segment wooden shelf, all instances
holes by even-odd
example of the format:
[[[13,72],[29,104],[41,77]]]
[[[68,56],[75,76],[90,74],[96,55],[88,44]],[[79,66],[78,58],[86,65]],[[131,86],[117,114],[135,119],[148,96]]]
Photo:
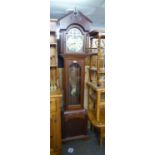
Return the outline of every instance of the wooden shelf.
[[[50,97],[62,97],[62,94],[60,89],[57,89],[57,90],[50,92]]]
[[[92,31],[89,33],[90,37],[97,38],[98,38],[98,32],[94,30],[95,31]]]
[[[101,32],[99,32],[94,30],[89,33],[90,37],[96,38],[100,37],[100,39],[105,39],[105,33]]]
[[[92,67],[88,69],[91,71],[95,71],[96,73],[97,69],[96,67]]]
[[[53,34],[54,33],[55,35],[56,31],[57,30],[52,29],[54,30],[50,30],[50,34]]]
[[[50,65],[50,68],[55,68],[59,66],[56,65]]]
[[[95,112],[95,110],[88,110],[88,117],[91,122],[93,125],[94,126],[98,128],[100,128],[105,127],[105,123],[104,114],[102,113],[100,114],[101,118],[99,122],[97,121],[94,114]]]
[[[97,49],[99,48],[86,48],[86,50],[90,50]]]
[[[58,67],[57,62],[58,61],[57,58],[57,48],[56,35],[55,30],[52,31],[51,29],[50,34],[51,34],[50,39],[50,58],[51,56],[50,61],[50,68],[54,68]]]
[[[90,49],[86,49],[86,52],[88,56],[97,55],[98,55],[98,48],[88,48]],[[103,49],[105,48],[100,48]]]
[[[99,74],[104,74],[105,73],[105,69],[104,68],[100,68],[98,71]]]
[[[91,56],[99,54],[96,52],[89,52],[88,51],[87,56]]]
[[[98,60],[104,60],[104,58],[98,58]]]
[[[101,79],[98,81],[102,82],[105,82],[105,79]]]
[[[99,48],[96,47],[92,48],[86,48],[86,50],[91,50],[95,49],[98,50]],[[103,47],[99,47],[101,48],[99,49],[105,49]]]
[[[96,72],[100,74],[104,74],[105,73],[105,69],[103,68],[99,68],[98,71],[96,67],[92,67],[88,69],[91,71],[92,71]]]
[[[50,43],[50,46],[57,46],[57,43]]]
[[[99,36],[100,34],[100,39],[105,39],[105,33],[100,33]]]

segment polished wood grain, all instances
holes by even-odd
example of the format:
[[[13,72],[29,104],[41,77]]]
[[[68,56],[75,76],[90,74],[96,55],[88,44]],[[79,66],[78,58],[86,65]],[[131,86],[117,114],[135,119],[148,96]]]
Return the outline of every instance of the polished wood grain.
[[[103,85],[104,81],[105,80],[100,80],[105,78],[102,77],[105,77],[105,64],[104,60],[105,62],[104,53],[104,47],[101,47],[101,39],[105,39],[105,34],[101,32],[96,31],[92,31],[89,33],[90,37],[90,42],[89,46],[90,46],[87,50],[90,57],[90,71],[89,69],[90,81],[92,82],[96,81],[98,86]],[[93,48],[93,40],[97,40],[97,43],[96,48]],[[96,70],[93,69],[96,68]]]
[[[65,103],[68,103],[64,105],[65,110],[74,110],[81,109],[83,108],[84,96],[84,87],[85,71],[85,57],[87,57],[83,54],[84,55],[79,55],[65,54],[64,56],[63,54],[64,60],[64,71],[63,75],[65,83],[64,81],[64,99]],[[69,84],[69,66],[74,62],[72,61],[76,61],[76,62],[81,68],[81,75],[80,86],[81,84],[80,91],[80,103],[77,105],[70,105],[69,102],[68,90]]]
[[[75,24],[77,25],[81,25],[84,30],[85,28],[85,31],[89,32],[92,28],[92,24],[93,22],[81,12],[79,10],[76,15],[74,11],[72,11],[67,14],[58,19],[59,27],[61,30],[65,30],[67,29],[69,25]]]
[[[103,96],[105,92],[105,88],[102,86],[97,86],[97,84],[96,83],[88,82],[87,81],[88,91],[88,118],[92,126],[94,126],[94,127],[99,129],[99,140],[100,146],[103,142],[103,138],[105,135],[105,131],[104,133],[105,127],[105,100],[104,96]]]
[[[62,151],[61,146],[62,141],[61,138],[61,124],[60,107],[60,99],[62,96],[62,95],[60,90],[56,90],[55,92],[51,92],[50,97],[50,139],[51,151],[51,155],[61,155],[61,149]]]
[[[63,76],[64,84],[64,111],[62,112],[63,128],[63,139],[67,139],[70,140],[72,139],[86,137],[87,135],[87,114],[85,110],[84,109],[84,90],[85,70],[85,60],[87,55],[85,49],[88,48],[89,38],[88,39],[89,33],[90,29],[91,31],[92,25],[92,21],[89,19],[79,11],[72,11],[59,19],[58,21],[60,32],[60,54],[63,58],[64,62]],[[70,52],[66,45],[66,37],[70,29],[73,29],[71,28],[76,28],[80,30],[82,35],[83,35],[83,48],[80,49],[78,53],[68,53]],[[69,90],[69,83],[70,85],[69,76],[70,78],[69,71],[70,67],[75,61],[77,65],[80,73],[77,75],[80,75],[78,83],[79,84],[80,96],[78,93],[78,97],[76,96],[71,96]],[[71,113],[67,112],[70,111]],[[77,104],[72,104],[75,103]]]
[[[80,110],[76,110],[64,111],[63,114],[62,122],[63,126],[62,135],[63,141],[67,141],[77,139],[84,139],[88,138],[87,131],[87,114],[86,110],[82,109],[78,109]]]

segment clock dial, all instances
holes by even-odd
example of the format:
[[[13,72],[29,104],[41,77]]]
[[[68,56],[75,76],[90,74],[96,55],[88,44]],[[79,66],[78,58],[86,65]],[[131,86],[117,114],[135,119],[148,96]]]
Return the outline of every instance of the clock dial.
[[[76,53],[81,52],[81,50],[83,47],[83,36],[80,30],[76,28],[73,28],[69,30],[67,35],[66,36],[66,43],[67,51],[71,53],[78,52]]]

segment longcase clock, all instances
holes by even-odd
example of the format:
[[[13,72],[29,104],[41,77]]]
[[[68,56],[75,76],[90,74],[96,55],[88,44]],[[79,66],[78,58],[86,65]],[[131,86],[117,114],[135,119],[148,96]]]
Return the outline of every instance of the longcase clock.
[[[84,108],[84,91],[85,69],[85,62],[86,52],[85,50],[88,44],[88,34],[91,28],[92,21],[89,19],[79,11],[73,11],[58,20],[59,29],[60,35],[60,55],[63,57],[64,61],[63,77],[64,89],[64,109],[62,113],[62,136],[64,141],[67,140],[75,139],[80,138],[86,138],[87,136],[87,114],[85,109]]]

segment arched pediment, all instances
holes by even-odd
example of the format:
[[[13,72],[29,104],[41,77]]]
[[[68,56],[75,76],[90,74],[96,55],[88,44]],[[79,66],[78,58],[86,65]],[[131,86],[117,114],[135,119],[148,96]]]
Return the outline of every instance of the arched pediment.
[[[72,11],[70,12],[64,16],[58,19],[58,24],[60,29],[64,29],[64,30],[68,28],[69,25],[77,24],[82,26],[85,31],[89,31],[91,30],[91,26],[93,22],[81,12],[80,11],[74,12],[76,11]]]

